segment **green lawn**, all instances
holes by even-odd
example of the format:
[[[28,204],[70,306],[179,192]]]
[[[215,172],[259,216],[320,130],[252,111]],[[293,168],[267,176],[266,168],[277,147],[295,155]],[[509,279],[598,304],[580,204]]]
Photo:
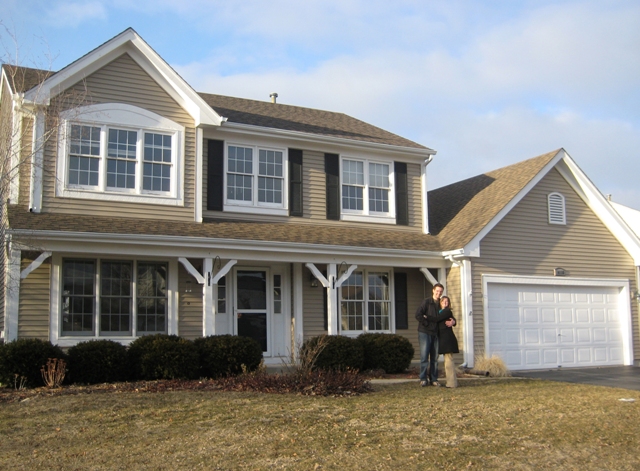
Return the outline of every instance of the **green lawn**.
[[[496,469],[640,469],[640,392],[619,389],[519,379],[485,380],[465,380],[457,390],[418,387],[417,382],[374,386],[374,393],[348,398],[199,391],[156,393],[110,393],[49,397],[35,397],[21,403],[0,403],[0,469],[17,470],[61,469],[67,470],[140,469],[169,470],[181,469],[244,470],[291,469],[299,470]],[[622,402],[620,398],[634,398],[637,402]]]

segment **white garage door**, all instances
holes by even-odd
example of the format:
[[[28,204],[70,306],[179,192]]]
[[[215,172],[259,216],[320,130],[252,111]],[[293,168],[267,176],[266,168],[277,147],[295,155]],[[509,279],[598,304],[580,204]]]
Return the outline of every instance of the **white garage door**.
[[[614,287],[562,286],[488,283],[488,355],[499,354],[511,370],[609,365],[623,364],[623,347],[618,302],[618,289]]]

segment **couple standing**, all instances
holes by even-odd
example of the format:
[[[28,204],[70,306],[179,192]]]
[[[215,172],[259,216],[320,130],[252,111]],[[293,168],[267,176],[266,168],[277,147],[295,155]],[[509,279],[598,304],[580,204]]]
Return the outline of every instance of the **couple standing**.
[[[425,299],[416,312],[415,316],[418,321],[418,328],[421,360],[420,377],[420,386],[426,386],[430,385],[439,386],[438,377],[438,357],[441,352],[444,356],[447,387],[457,387],[457,380],[453,358],[453,353],[459,353],[457,341],[452,327],[456,325],[456,321],[452,314],[450,306],[450,299],[446,296],[442,296],[444,288],[440,283],[436,283],[433,288],[431,297]],[[429,378],[427,378],[427,366],[429,366]]]

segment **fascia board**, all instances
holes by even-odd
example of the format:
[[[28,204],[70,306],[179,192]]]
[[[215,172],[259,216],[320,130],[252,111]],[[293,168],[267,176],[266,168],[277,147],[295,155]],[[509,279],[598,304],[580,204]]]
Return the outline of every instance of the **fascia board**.
[[[309,133],[250,125],[226,122],[218,129],[222,132],[226,131],[240,134],[261,135],[272,137],[278,137],[293,141],[303,142],[306,144],[315,143],[320,146],[316,149],[305,147],[310,150],[322,150],[326,151],[326,145],[331,144],[338,146],[342,149],[348,148],[359,149],[371,149],[388,153],[401,154],[412,157],[421,162],[426,158],[437,153],[437,151],[427,148],[422,149],[360,141],[336,137],[325,136]]]
[[[597,188],[569,155],[565,153],[562,164],[558,165],[557,169],[562,176],[583,200],[627,251],[634,260],[635,266],[640,265],[640,239],[626,223],[622,217],[620,216]]]
[[[210,257],[213,250],[224,250],[226,258],[277,261],[282,261],[285,253],[287,262],[339,263],[343,261],[371,265],[422,267],[427,260],[430,267],[445,267],[446,263],[440,252],[354,247],[331,245],[318,246],[313,244],[188,237],[111,234],[76,232],[10,230],[14,243],[19,244],[22,238],[26,241],[25,248],[31,247],[35,244],[44,250],[59,251],[74,253],[105,253],[115,255],[134,255],[182,257]]]
[[[509,203],[505,205],[491,221],[481,229],[475,237],[464,246],[464,251],[465,255],[480,257],[480,243],[483,238],[496,227],[496,226],[524,197],[534,186],[538,184],[543,177],[567,154],[562,148],[558,152],[537,175],[532,178]]]
[[[45,105],[49,104],[50,99],[101,68],[125,52],[129,53],[139,65],[157,81],[193,118],[197,125],[204,124],[219,126],[223,120],[144,40],[130,28],[116,37],[100,46],[55,74],[44,82],[25,93],[25,100],[37,104]]]

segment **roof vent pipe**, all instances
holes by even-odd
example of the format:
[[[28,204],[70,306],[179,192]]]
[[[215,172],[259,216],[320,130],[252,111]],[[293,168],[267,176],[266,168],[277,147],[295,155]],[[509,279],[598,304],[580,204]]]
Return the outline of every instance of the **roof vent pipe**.
[[[276,103],[276,99],[278,98],[278,93],[274,92],[270,94],[271,101],[272,103]]]

